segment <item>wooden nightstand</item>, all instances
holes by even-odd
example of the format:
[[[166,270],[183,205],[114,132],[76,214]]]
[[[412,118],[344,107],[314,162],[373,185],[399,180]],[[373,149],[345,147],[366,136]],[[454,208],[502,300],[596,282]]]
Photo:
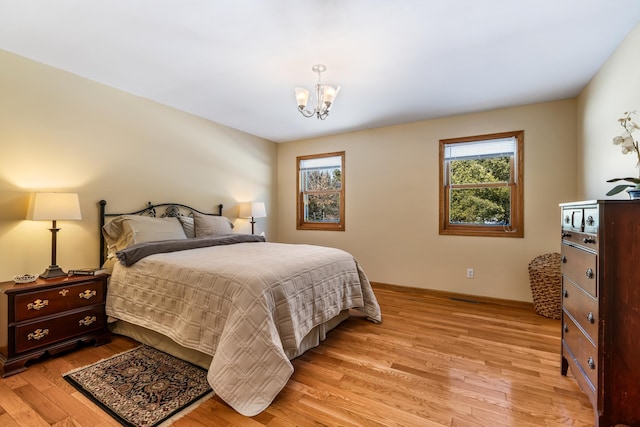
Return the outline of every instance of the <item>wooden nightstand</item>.
[[[53,354],[74,348],[80,342],[95,341],[96,346],[111,342],[111,336],[106,324],[105,303],[108,274],[95,276],[74,276],[45,280],[39,278],[36,282],[16,285],[13,281],[0,283],[0,375],[4,377],[26,370],[25,363],[46,353]]]

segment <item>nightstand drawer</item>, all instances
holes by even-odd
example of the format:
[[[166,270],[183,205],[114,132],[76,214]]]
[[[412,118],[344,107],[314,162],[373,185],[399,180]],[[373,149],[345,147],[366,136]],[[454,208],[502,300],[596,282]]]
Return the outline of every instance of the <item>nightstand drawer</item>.
[[[82,335],[105,327],[105,322],[104,307],[100,305],[84,310],[76,311],[62,316],[40,321],[36,321],[20,325],[15,327],[16,352],[21,352],[34,349],[76,336]]]
[[[571,351],[576,363],[582,372],[584,372],[593,388],[593,392],[597,386],[597,365],[598,361],[597,357],[598,353],[596,348],[583,333],[570,317],[565,313],[563,313],[563,340],[565,344]]]
[[[562,274],[567,277],[573,282],[579,286],[592,296],[597,299],[597,256],[590,252],[584,251],[569,245],[564,244],[561,246],[562,258],[562,262],[561,266]]]
[[[50,315],[55,313],[102,303],[104,302],[103,286],[101,281],[93,281],[61,287],[53,289],[36,291],[22,294],[15,296],[15,322],[33,319]]]
[[[598,342],[598,308],[597,301],[583,290],[566,277],[563,277],[563,306],[585,331],[594,345]]]

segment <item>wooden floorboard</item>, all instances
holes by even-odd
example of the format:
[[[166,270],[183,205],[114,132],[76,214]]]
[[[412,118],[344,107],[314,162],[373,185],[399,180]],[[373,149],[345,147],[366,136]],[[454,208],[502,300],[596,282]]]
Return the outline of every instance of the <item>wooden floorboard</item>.
[[[560,322],[537,315],[528,304],[478,298],[376,284],[375,291],[382,309],[384,323],[377,325],[355,315],[334,329],[319,347],[312,349],[293,361],[295,371],[287,385],[267,410],[255,417],[245,417],[235,412],[217,397],[213,397],[173,424],[177,427],[222,425],[286,427],[301,426],[518,426],[592,426],[594,418],[591,405],[573,378],[560,376]],[[0,426],[71,426],[76,427],[119,426],[114,420],[62,379],[63,373],[95,362],[136,346],[136,341],[116,335],[112,342],[100,347],[87,347],[35,363],[22,373],[0,380]]]

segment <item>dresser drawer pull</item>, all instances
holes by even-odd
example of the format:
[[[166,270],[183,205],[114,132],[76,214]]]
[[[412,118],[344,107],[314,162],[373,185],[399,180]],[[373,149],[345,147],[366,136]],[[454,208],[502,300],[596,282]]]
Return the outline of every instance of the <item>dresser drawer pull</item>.
[[[570,332],[569,331],[569,329],[566,323],[563,326],[563,331],[566,333]]]
[[[587,278],[592,279],[594,278],[594,273],[592,269],[590,268],[588,268],[585,273]]]
[[[28,310],[39,310],[43,308],[48,305],[49,301],[47,300],[42,300],[38,299],[33,302],[28,304],[27,305]]]
[[[562,263],[566,263],[567,261],[566,256],[564,255],[562,255],[561,260]]]
[[[49,329],[38,329],[33,332],[28,334],[28,340],[39,340],[43,338],[47,335],[49,334]]]
[[[79,294],[79,297],[83,299],[87,299],[88,300],[93,297],[96,296],[96,291],[94,290],[85,290],[85,291]]]
[[[595,323],[595,320],[594,316],[592,312],[589,312],[586,317],[589,323],[591,324]]]
[[[595,244],[596,242],[595,238],[589,237],[585,237],[583,240],[583,241],[585,244],[589,244],[590,243]]]
[[[595,369],[596,367],[595,363],[592,357],[589,357],[587,363],[589,368],[591,369]]]
[[[85,318],[79,321],[79,326],[88,326],[95,322],[97,320],[96,316],[86,316]]]
[[[563,294],[564,298],[568,298],[569,296],[568,290],[565,289],[563,292]]]
[[[59,294],[64,297],[66,296],[69,291],[68,289],[63,289],[59,291]]]
[[[562,232],[561,235],[562,238],[569,237],[571,237],[571,233],[566,232]]]

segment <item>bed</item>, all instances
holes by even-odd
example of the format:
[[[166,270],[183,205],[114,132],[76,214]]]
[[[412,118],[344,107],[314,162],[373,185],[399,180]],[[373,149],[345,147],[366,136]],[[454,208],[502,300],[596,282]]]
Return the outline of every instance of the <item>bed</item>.
[[[106,302],[106,309],[111,330],[209,369],[207,379],[216,394],[239,413],[252,417],[267,408],[286,384],[293,372],[292,359],[320,343],[331,330],[356,310],[367,320],[378,323],[382,320],[379,306],[366,275],[352,255],[339,249],[310,245],[270,243],[260,236],[232,233],[233,224],[222,214],[222,204],[216,213],[205,213],[181,204],[170,203],[155,205],[131,213],[107,213],[104,199],[100,204],[100,261],[111,273]]]

